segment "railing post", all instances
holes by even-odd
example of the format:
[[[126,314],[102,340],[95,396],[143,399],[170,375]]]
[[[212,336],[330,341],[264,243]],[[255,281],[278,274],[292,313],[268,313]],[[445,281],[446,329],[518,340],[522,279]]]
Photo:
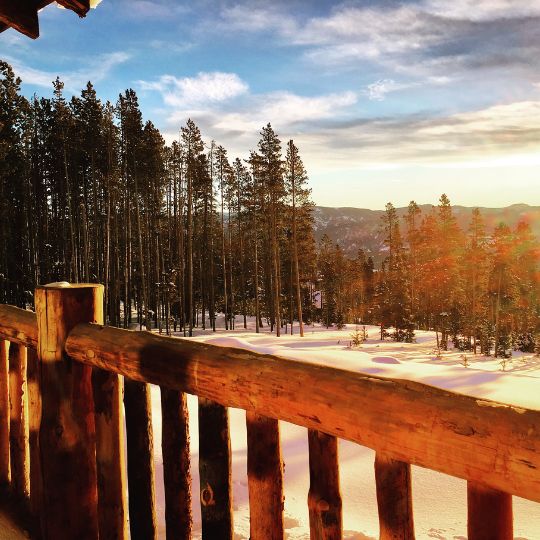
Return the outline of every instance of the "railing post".
[[[9,394],[9,384],[8,341],[0,339],[0,489],[8,488],[10,480],[10,455],[9,432],[10,417]]]
[[[41,367],[42,415],[39,437],[43,483],[41,510],[42,533],[44,540],[55,540],[62,538],[69,540],[98,540],[98,503],[94,409],[92,387],[92,369],[70,359],[64,351],[65,340],[73,327],[84,322],[103,323],[103,286],[90,284],[71,285],[65,284],[53,284],[37,288],[35,297],[38,329],[38,356]]]
[[[376,489],[380,528],[380,540],[415,540],[414,528],[410,464],[395,460],[379,452],[375,456],[375,469]]]
[[[468,523],[468,540],[513,540],[513,522],[512,495],[494,490],[476,483],[468,481],[467,489]]]

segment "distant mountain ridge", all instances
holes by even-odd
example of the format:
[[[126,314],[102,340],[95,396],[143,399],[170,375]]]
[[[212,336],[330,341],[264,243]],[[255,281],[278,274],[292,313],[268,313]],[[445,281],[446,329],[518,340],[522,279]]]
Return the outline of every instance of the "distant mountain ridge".
[[[381,220],[384,210],[376,210],[348,207],[331,208],[333,207],[316,206],[313,214],[315,237],[318,242],[325,233],[335,242],[339,243],[348,256],[354,256],[359,249],[364,249],[378,264],[384,257],[383,235],[381,229]],[[514,204],[503,208],[487,208],[479,207],[485,222],[487,231],[492,231],[499,223],[503,222],[514,228],[519,221],[526,220],[530,223],[534,234],[540,239],[540,206],[532,206],[525,204]],[[452,209],[462,230],[467,230],[474,207],[456,206]],[[423,214],[430,212],[434,205],[420,205]],[[396,209],[401,218],[407,214],[406,206]]]

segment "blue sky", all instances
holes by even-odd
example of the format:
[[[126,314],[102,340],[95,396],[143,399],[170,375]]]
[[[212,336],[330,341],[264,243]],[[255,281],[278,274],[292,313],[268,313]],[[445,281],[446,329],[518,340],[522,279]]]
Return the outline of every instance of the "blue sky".
[[[178,136],[179,129],[189,116],[199,124],[206,139],[225,145],[231,157],[245,157],[256,145],[260,128],[270,121],[284,142],[292,137],[299,147],[309,172],[314,199],[319,205],[382,208],[388,200],[401,207],[413,199],[420,203],[434,203],[444,191],[455,204],[497,206],[522,202],[540,205],[540,0],[434,0],[331,2],[318,1],[256,2],[141,0],[104,0],[80,22],[73,13],[51,6],[40,12],[40,38],[35,42],[10,30],[0,35],[0,57],[10,62],[22,78],[24,94],[51,95],[51,81],[58,75],[65,81],[67,93],[77,93],[90,78],[102,99],[115,101],[119,93],[129,87],[136,89],[144,115],[161,129],[168,143]]]

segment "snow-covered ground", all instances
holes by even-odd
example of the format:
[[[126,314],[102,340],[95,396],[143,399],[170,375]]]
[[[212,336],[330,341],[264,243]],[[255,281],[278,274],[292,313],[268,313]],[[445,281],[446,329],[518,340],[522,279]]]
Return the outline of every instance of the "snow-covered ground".
[[[227,332],[221,329],[214,333],[197,330],[195,340],[214,344],[241,347],[295,359],[338,366],[345,369],[384,376],[417,380],[432,385],[475,396],[488,398],[540,410],[540,358],[519,353],[502,367],[499,360],[466,353],[469,365],[465,368],[462,353],[458,351],[442,352],[442,358],[437,358],[435,334],[431,332],[417,332],[416,344],[405,344],[379,340],[377,327],[367,327],[368,339],[359,347],[351,349],[350,344],[355,325],[349,325],[341,330],[307,326],[304,338],[299,338],[297,325],[294,336],[286,335],[279,338],[268,334],[266,327],[261,334],[254,334],[252,320],[246,332],[238,321],[236,330]],[[420,468],[413,467],[414,520],[418,539],[466,539],[466,485],[465,481]],[[374,453],[369,449],[340,440],[340,474],[342,490],[345,540],[362,540],[378,538],[378,523],[373,465]],[[307,435],[305,428],[280,422],[283,458],[285,465],[285,516],[286,538],[293,540],[309,540],[307,497],[309,482]],[[249,516],[246,468],[247,450],[244,411],[231,409],[230,414],[236,539],[249,539]],[[515,539],[540,540],[540,504],[514,497]],[[164,504],[161,449],[161,429],[159,388],[152,388],[152,393],[158,514],[160,525],[160,537],[164,538]],[[189,395],[195,538],[200,538],[197,399]]]

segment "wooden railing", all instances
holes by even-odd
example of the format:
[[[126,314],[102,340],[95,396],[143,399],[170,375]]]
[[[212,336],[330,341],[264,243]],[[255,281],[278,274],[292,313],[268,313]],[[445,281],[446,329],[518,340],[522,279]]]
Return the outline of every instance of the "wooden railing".
[[[468,535],[470,540],[512,539],[512,494],[540,503],[540,412],[458,394],[414,382],[384,378],[237,349],[102,326],[102,286],[78,284],[68,288],[46,286],[36,289],[36,314],[9,306],[0,306],[0,396],[0,479],[40,523],[33,534],[48,539],[127,539],[127,515],[132,539],[156,539],[152,430],[148,383],[161,386],[163,454],[167,539],[190,539],[192,513],[188,422],[185,392],[199,396],[199,465],[201,492],[202,534],[205,539],[227,540],[233,538],[231,462],[227,407],[246,409],[248,444],[248,480],[251,540],[280,539],[284,538],[282,462],[277,418],[308,428],[310,484],[308,499],[311,539],[341,539],[342,518],[337,449],[338,437],[376,450],[375,473],[381,539],[414,539],[410,464],[414,464],[468,480]],[[124,401],[126,422],[127,468],[124,464],[121,376],[125,377]],[[129,511],[125,500],[129,487]]]

